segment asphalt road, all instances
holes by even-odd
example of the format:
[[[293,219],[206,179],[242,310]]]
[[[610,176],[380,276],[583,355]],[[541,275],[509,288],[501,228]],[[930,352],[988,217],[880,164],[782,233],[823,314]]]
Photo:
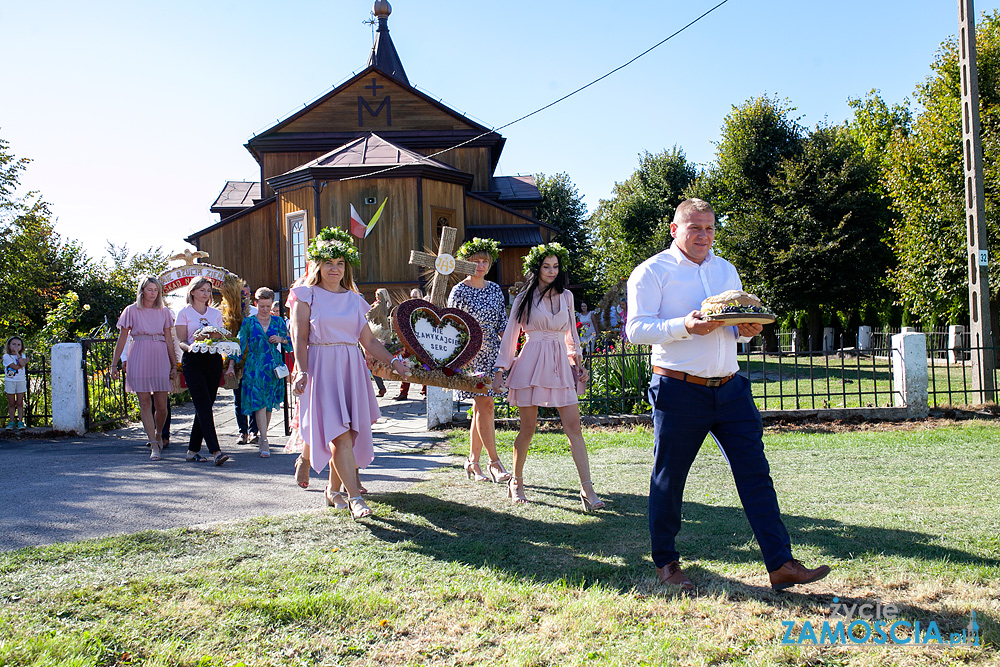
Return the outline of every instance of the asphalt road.
[[[325,474],[313,472],[310,487],[303,491],[293,481],[295,454],[285,454],[272,443],[272,458],[259,459],[256,445],[238,445],[231,392],[221,392],[215,410],[223,450],[233,458],[219,468],[210,463],[190,463],[184,460],[192,415],[191,405],[174,408],[172,443],[161,462],[150,462],[143,432],[137,427],[73,438],[0,440],[0,551],[121,534],[324,509]],[[375,462],[362,472],[362,481],[372,495],[399,490],[426,477],[431,469],[456,463],[456,457],[422,452],[441,436],[425,431],[422,400],[391,402],[396,387],[390,382],[389,391],[382,403],[383,419],[375,426]],[[284,444],[284,428],[280,420],[270,428],[271,442]]]

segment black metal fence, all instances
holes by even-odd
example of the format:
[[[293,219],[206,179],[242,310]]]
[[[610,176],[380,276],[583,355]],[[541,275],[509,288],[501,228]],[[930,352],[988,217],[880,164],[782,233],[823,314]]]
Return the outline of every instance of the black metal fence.
[[[739,355],[740,373],[748,377],[756,404],[762,410],[893,407],[894,403],[893,355],[890,332],[872,332],[871,350],[865,351],[844,347],[845,337],[838,337],[837,350],[830,352],[791,352],[791,338],[779,337],[781,352],[764,353],[760,336],[741,346]],[[650,413],[646,392],[652,373],[649,346],[637,345],[619,340],[601,342],[585,358],[590,377],[586,394],[580,398],[580,411],[583,416],[602,416]],[[982,378],[973,378],[972,355],[981,353],[993,360],[994,387],[1000,387],[1000,347],[970,347],[966,337],[959,349],[949,344],[946,331],[927,336],[928,400],[930,407],[966,406],[994,402],[998,397],[983,390]],[[503,399],[496,399],[496,417],[503,418],[515,417],[518,412]],[[812,350],[814,340],[803,338],[801,349]],[[540,416],[555,416],[556,411],[543,408]]]
[[[51,371],[48,358],[44,354],[36,353],[30,353],[26,370],[27,389],[25,399],[25,413],[26,427],[50,427],[52,423]]]
[[[125,373],[121,374],[117,380],[111,379],[112,358],[117,340],[116,338],[80,339],[83,351],[83,365],[85,405],[85,425],[87,430],[96,430],[121,424],[138,419],[138,403],[134,395],[125,391]]]

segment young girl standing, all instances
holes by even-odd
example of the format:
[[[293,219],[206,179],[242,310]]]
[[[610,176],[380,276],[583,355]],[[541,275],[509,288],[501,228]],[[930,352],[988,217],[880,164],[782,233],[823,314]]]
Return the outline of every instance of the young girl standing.
[[[5,391],[7,395],[9,415],[7,430],[20,429],[25,428],[24,415],[24,400],[26,392],[26,372],[27,358],[24,352],[24,345],[21,338],[14,336],[7,340],[2,361],[5,372]]]

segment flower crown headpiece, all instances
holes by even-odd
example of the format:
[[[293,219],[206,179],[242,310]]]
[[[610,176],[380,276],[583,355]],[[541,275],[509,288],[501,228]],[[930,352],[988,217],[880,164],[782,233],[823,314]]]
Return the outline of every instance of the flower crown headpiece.
[[[467,242],[460,247],[457,253],[458,258],[467,258],[478,253],[488,253],[494,263],[497,259],[500,251],[500,246],[499,242],[493,239],[474,237],[472,240]]]
[[[349,233],[339,228],[326,227],[322,229],[310,243],[307,253],[308,260],[316,262],[322,262],[339,258],[344,258],[346,262],[356,266],[360,266],[360,253],[354,244],[353,239]]]
[[[559,262],[561,272],[567,272],[569,267],[569,254],[567,249],[557,242],[552,242],[533,247],[525,257],[523,266],[525,274],[532,273],[537,273],[544,259],[549,256],[556,256]]]

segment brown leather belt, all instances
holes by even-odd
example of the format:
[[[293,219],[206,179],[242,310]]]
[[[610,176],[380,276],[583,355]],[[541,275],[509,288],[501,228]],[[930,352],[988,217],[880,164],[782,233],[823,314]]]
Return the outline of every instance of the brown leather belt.
[[[721,387],[733,378],[736,374],[730,374],[729,376],[712,378],[705,378],[661,367],[653,366],[653,372],[656,374],[711,388]]]

